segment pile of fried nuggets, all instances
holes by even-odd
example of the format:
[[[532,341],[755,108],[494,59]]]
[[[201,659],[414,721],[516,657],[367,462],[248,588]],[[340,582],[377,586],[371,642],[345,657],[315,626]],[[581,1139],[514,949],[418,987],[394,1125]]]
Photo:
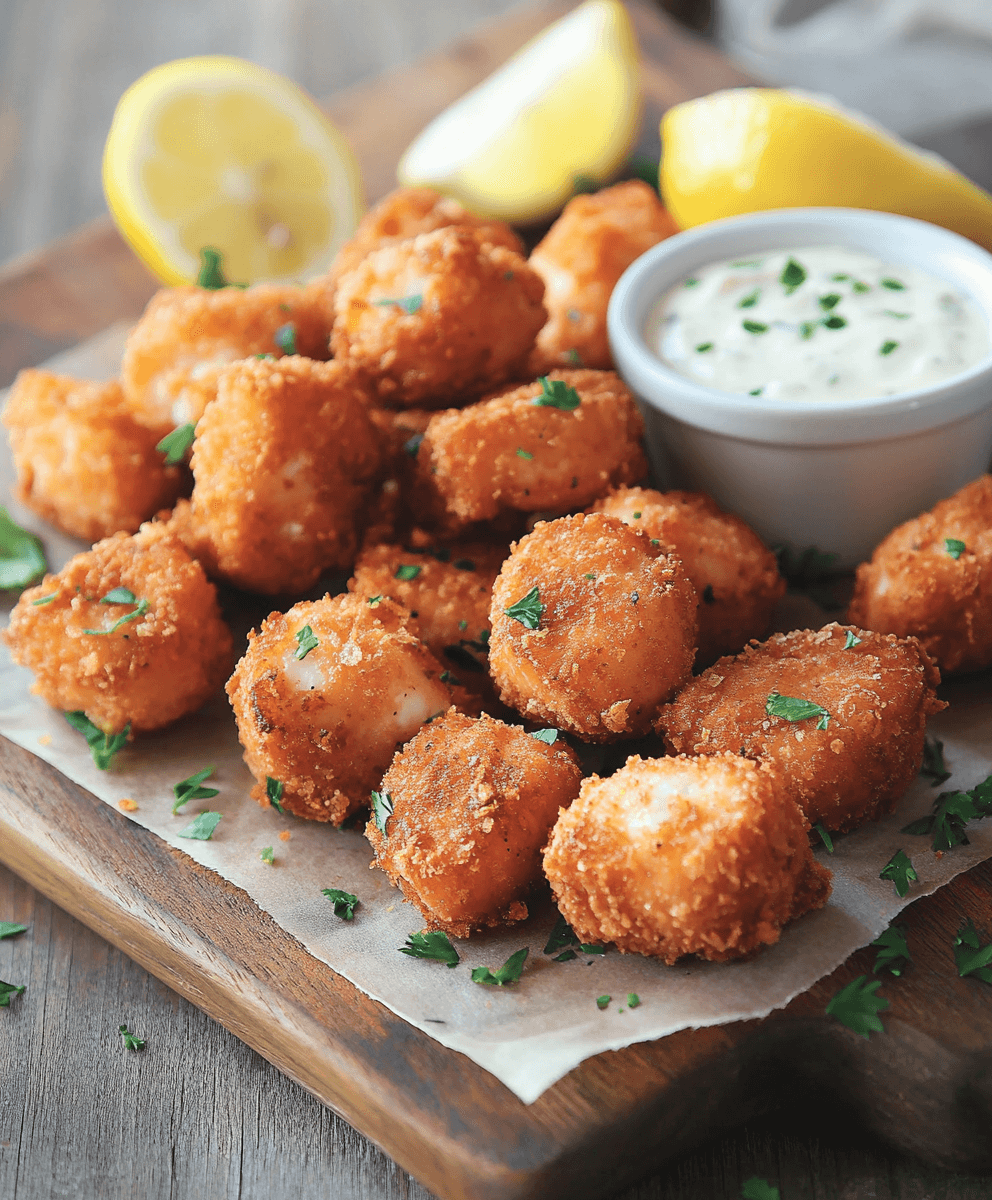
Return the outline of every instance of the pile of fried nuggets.
[[[527,917],[526,897],[545,875],[577,936],[673,962],[690,952],[715,961],[740,957],[777,940],[785,923],[827,901],[830,874],[812,858],[808,829],[850,830],[891,810],[921,766],[926,716],[940,710],[938,669],[969,672],[992,664],[992,480],[987,475],[889,536],[859,572],[848,624],[763,638],[784,585],[773,556],[745,523],[702,495],[646,489],[641,417],[610,361],[604,322],[610,291],[627,264],[675,229],[650,187],[634,181],[574,199],[528,260],[515,233],[425,189],[397,191],[369,213],[326,277],[304,285],[163,289],[129,337],[119,382],[101,385],[28,370],[17,379],[5,416],[17,462],[19,498],[64,531],[98,543],[20,598],[6,636],[16,660],[36,672],[35,690],[53,707],[83,711],[104,732],[149,732],[194,711],[226,682],[260,803],[276,783],[289,813],[338,825],[375,798],[366,832],[379,866],[420,910],[428,927],[460,936]],[[268,596],[299,597],[330,570],[353,570],[347,593],[297,602],[263,620],[230,678],[233,639],[220,614],[214,581]],[[669,756],[630,759],[612,776],[584,778],[571,742],[604,743],[662,734]],[[168,465],[156,444],[184,422],[196,426],[189,465]]]

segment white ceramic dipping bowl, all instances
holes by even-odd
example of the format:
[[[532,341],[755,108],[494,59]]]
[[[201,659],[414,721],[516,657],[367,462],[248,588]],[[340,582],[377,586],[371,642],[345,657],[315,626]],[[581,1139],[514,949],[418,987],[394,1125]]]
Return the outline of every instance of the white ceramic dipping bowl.
[[[846,401],[783,401],[724,392],[690,380],[663,363],[649,347],[644,333],[653,305],[671,287],[709,264],[774,251],[832,244],[868,253],[888,263],[914,266],[970,295],[992,325],[992,255],[967,239],[926,222],[874,211],[834,208],[772,210],[718,221],[677,234],[651,249],[631,265],[614,288],[608,315],[609,338],[618,371],[638,398],[645,419],[648,451],[659,487],[709,492],[723,507],[743,517],[768,544],[783,543],[798,551],[812,546],[837,555],[837,567],[850,567],[866,559],[891,528],[929,508],[987,469],[992,451],[992,358],[939,384],[886,397]]]

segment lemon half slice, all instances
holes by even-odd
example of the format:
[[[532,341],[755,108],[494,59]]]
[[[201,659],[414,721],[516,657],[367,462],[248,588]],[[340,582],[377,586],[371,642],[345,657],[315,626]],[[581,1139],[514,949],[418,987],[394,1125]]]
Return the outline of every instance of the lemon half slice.
[[[827,98],[798,91],[756,88],[727,90],[674,106],[661,122],[662,147],[661,184],[664,203],[682,228],[742,213],[785,207],[835,206],[874,209],[922,219],[950,229],[992,250],[992,197],[936,155],[919,150],[857,113],[844,109]]]
[[[177,60],[150,70],[125,92],[118,104],[104,151],[103,184],[110,211],[127,241],[160,279],[169,284],[195,281],[202,247],[215,247],[223,254],[223,271],[230,281],[295,280],[326,271],[339,245],[353,233],[363,206],[359,168],[348,145],[315,105],[294,83],[264,68],[234,57],[209,56]]]
[[[397,173],[401,183],[412,186],[428,185],[454,197],[476,214],[522,224],[555,214],[573,193],[577,176],[605,183],[624,160],[637,133],[640,111],[639,62],[636,38],[629,16],[619,0],[587,0],[571,13],[548,27],[491,76],[432,121],[403,154]]]

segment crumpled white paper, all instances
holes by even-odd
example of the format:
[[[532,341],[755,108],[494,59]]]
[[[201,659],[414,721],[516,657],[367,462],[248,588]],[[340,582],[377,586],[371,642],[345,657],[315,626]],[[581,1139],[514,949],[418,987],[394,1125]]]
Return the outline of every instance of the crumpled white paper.
[[[486,1068],[527,1104],[588,1056],[685,1029],[762,1017],[787,1003],[880,934],[901,909],[992,854],[992,822],[969,826],[970,842],[936,859],[928,839],[903,835],[901,827],[927,812],[937,791],[917,779],[893,816],[835,841],[835,854],[817,853],[834,873],[834,893],[826,907],[790,925],[778,943],[743,964],[687,962],[672,966],[615,951],[558,964],[542,952],[557,915],[548,899],[534,905],[529,921],[511,930],[454,941],[462,961],[456,969],[396,952],[423,921],[379,871],[369,871],[371,851],[361,832],[328,828],[262,809],[249,799],[250,777],[242,762],[233,716],[224,696],[168,730],[141,738],[119,753],[110,772],[98,771],[82,737],[29,691],[31,674],[13,665],[5,648],[0,651],[0,734],[33,752],[114,807],[125,796],[137,802],[138,811],[126,815],[241,888],[316,957],[407,1021]],[[987,681],[967,681],[947,689],[952,707],[931,720],[930,732],[943,740],[951,778],[943,788],[970,788],[992,772],[992,701]],[[95,379],[115,373],[124,331],[117,327],[50,364],[56,369]],[[14,503],[6,502],[12,517],[41,536],[53,570],[81,548]],[[495,969],[523,945],[530,951],[521,981],[515,987],[493,988],[472,983],[469,969],[482,965]],[[181,814],[172,816],[172,785],[210,764],[217,768],[209,783],[221,790],[215,798],[189,802]],[[910,856],[920,877],[903,900],[877,873],[900,847]],[[202,842],[176,838],[197,812],[209,810],[224,814],[212,841]],[[361,903],[352,922],[337,919],[321,890],[332,886],[358,895]],[[5,449],[0,467],[0,487],[7,496],[12,469]],[[275,865],[261,861],[260,851],[273,846]],[[595,1003],[602,994],[613,998],[603,1011]],[[627,994],[637,993],[641,1005],[629,1008]]]

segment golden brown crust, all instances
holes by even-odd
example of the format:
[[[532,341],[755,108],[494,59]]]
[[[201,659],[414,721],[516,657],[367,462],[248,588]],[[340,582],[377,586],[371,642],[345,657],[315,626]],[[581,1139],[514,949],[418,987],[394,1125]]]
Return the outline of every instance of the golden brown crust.
[[[514,545],[493,587],[489,668],[505,702],[530,719],[547,721],[588,741],[607,742],[647,734],[662,704],[689,679],[695,649],[696,597],[679,559],[615,518],[583,514],[537,525],[532,533]],[[506,613],[536,587],[543,609],[535,630]]]
[[[35,672],[33,690],[52,706],[67,712],[81,710],[105,732],[119,732],[130,722],[132,733],[157,729],[195,711],[222,686],[232,660],[232,635],[221,618],[215,590],[199,566],[163,525],[147,524],[133,537],[120,532],[71,559],[63,570],[24,592],[12,613],[9,628],[3,636],[15,660]],[[111,633],[91,634],[85,630],[107,630],[136,607],[130,604],[101,603],[101,599],[118,587],[128,588],[139,602],[147,602],[147,611]],[[39,606],[33,602],[53,594],[55,599]]]
[[[2,419],[8,429],[17,476],[16,498],[62,531],[91,543],[119,531],[133,533],[159,509],[173,505],[185,481],[182,469],[165,465],[164,456],[155,449],[159,434],[134,421],[118,382],[97,383],[37,370],[24,370],[15,379]]]
[[[832,623],[818,631],[800,630],[771,636],[766,643],[749,646],[737,658],[725,657],[691,681],[661,713],[657,723],[671,752],[705,756],[726,751],[773,762],[786,773],[794,796],[812,824],[821,823],[829,830],[847,831],[890,812],[921,769],[926,717],[947,707],[934,693],[941,676],[919,642]],[[819,717],[796,721],[766,713],[769,696],[774,693],[820,705],[828,714],[826,729],[818,728]],[[848,632],[861,643],[848,646]]]
[[[944,673],[978,671],[992,665],[992,476],[983,475],[917,518],[898,527],[879,544],[870,561],[859,566],[848,619],[867,628],[918,638]],[[948,550],[947,538],[965,543],[957,559]]]
[[[544,866],[562,914],[583,943],[614,942],[622,952],[656,956],[671,964],[687,953],[715,962],[742,957],[778,940],[784,925],[806,912],[823,906],[830,893],[830,872],[814,861],[805,830],[808,825],[791,797],[786,775],[768,764],[758,765],[728,753],[704,759],[674,758],[646,761],[634,756],[611,778],[588,777],[571,809],[562,812],[545,853]]]
[[[376,855],[375,863],[421,912],[427,927],[465,938],[474,930],[511,924],[528,917],[524,896],[541,876],[541,852],[561,806],[567,806],[577,796],[582,776],[573,752],[561,741],[549,746],[521,730],[485,716],[474,720],[452,711],[428,725],[396,755],[380,786],[394,805],[383,834],[373,817],[365,831]]]

